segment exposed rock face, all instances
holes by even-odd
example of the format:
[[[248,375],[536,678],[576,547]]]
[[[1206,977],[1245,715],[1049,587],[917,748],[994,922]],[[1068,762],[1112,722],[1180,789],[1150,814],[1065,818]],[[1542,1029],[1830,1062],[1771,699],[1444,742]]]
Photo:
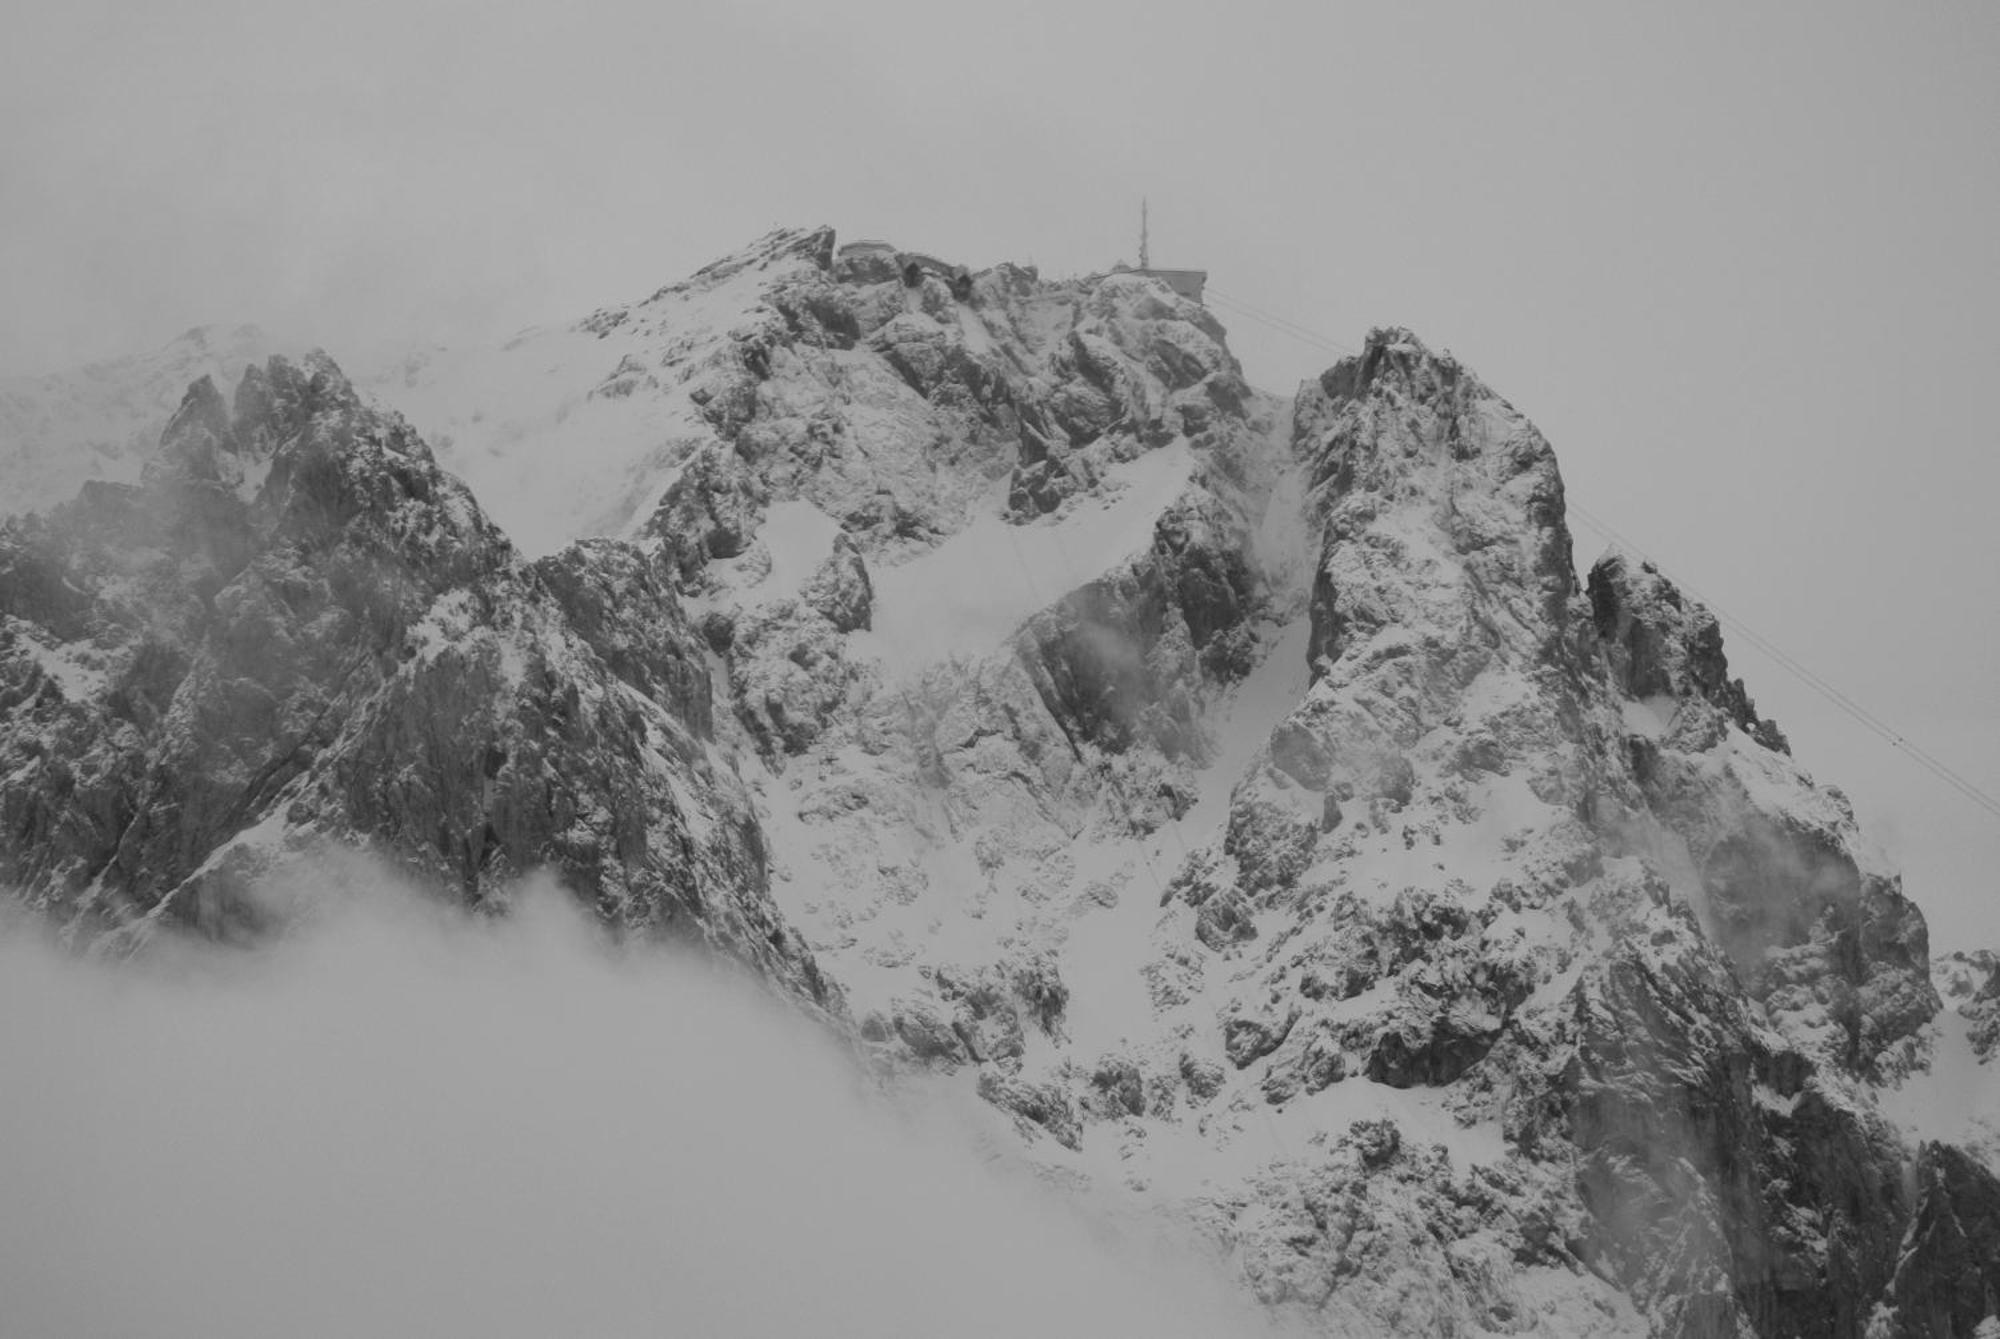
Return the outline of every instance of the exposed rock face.
[[[845,533],[836,536],[833,552],[820,567],[802,593],[803,600],[830,623],[837,632],[846,633],[869,628],[872,616],[873,588],[866,566],[856,545]]]
[[[1917,1206],[1904,1234],[1894,1280],[1869,1334],[1921,1336],[1970,1334],[2000,1313],[2000,1284],[1996,1284],[1996,1260],[2000,1260],[2000,1179],[1987,1167],[1948,1145],[1925,1143],[1916,1170]]]
[[[1623,555],[1613,553],[1591,570],[1589,593],[1596,630],[1605,647],[1614,683],[1632,698],[1643,700],[1660,697],[1675,699],[1697,693],[1749,735],[1777,751],[1789,753],[1789,747],[1773,721],[1758,718],[1741,680],[1729,680],[1719,623],[1705,607],[1685,601],[1678,590],[1649,563],[1634,564]]]
[[[1555,454],[1527,420],[1455,360],[1392,328],[1281,404],[1249,391],[1209,312],[1132,273],[1053,284],[1012,265],[972,274],[883,246],[836,254],[825,230],[779,233],[641,302],[493,353],[564,371],[503,415],[450,399],[452,360],[413,360],[396,379],[473,480],[530,529],[526,562],[403,420],[371,410],[324,359],[255,370],[227,405],[212,382],[194,388],[138,487],[102,485],[0,537],[0,873],[84,924],[181,917],[220,933],[255,928],[258,874],[315,842],[362,841],[473,903],[500,902],[519,873],[550,866],[610,924],[696,935],[836,1012],[888,1070],[932,1070],[989,1102],[1058,1176],[1111,1182],[1210,1233],[1257,1297],[1328,1332],[1895,1336],[1969,1333],[2000,1310],[1996,1143],[1919,1137],[1904,1110],[2000,1045],[2000,972],[1988,957],[1931,964],[1923,917],[1860,838],[1845,798],[1807,777],[1729,669],[1717,620],[1649,566],[1613,554],[1577,581]]]
[[[1251,621],[1263,599],[1251,565],[1242,552],[1244,521],[1218,496],[1188,498],[1159,519],[1150,548],[1113,572],[1074,591],[1028,625],[1019,642],[1024,664],[1047,711],[1071,740],[1088,740],[1115,754],[1142,740],[1169,760],[1205,757],[1207,750],[1197,716],[1208,686],[1238,680],[1255,660]]]
[[[211,382],[196,383],[140,487],[99,486],[51,515],[0,530],[0,609],[7,613],[0,671],[9,707],[0,730],[0,875],[64,917],[112,929],[169,917],[221,934],[254,931],[269,909],[253,895],[257,876],[324,839],[359,840],[477,904],[528,870],[549,866],[613,924],[704,938],[827,1004],[834,1000],[803,945],[783,926],[765,892],[763,839],[746,797],[708,758],[713,721],[704,655],[655,559],[609,540],[580,545],[528,567],[403,421],[367,408],[331,361],[318,354],[299,366],[277,359],[245,376],[229,411]]]
[[[1323,542],[1310,594],[1312,688],[1272,734],[1265,760],[1236,785],[1219,845],[1197,854],[1174,888],[1194,942],[1242,962],[1220,1021],[1223,1050],[1258,1078],[1264,1102],[1304,1101],[1335,1072],[1402,1089],[1436,1089],[1461,1122],[1493,1118],[1528,1167],[1575,1166],[1566,1250],[1620,1284],[1660,1333],[1861,1334],[1889,1282],[1912,1204],[1904,1189],[1908,1147],[1856,1102],[1874,1076],[1905,1073],[1935,1010],[1923,923],[1889,876],[1860,857],[1845,800],[1811,785],[1729,675],[1713,619],[1651,571],[1612,557],[1593,571],[1586,601],[1572,580],[1555,461],[1535,431],[1459,366],[1392,330],[1300,395],[1293,442],[1312,480]],[[1491,1305],[1458,1274],[1450,1313],[1471,1319]]]
[[[981,274],[961,298],[934,276],[911,288],[897,279],[868,282],[867,271],[796,270],[767,291],[761,317],[700,364],[689,392],[719,439],[695,449],[644,528],[671,553],[690,590],[714,582],[700,575],[710,560],[742,555],[770,502],[797,497],[837,521],[854,553],[898,555],[961,528],[992,483],[1005,478],[1014,520],[1033,519],[1096,487],[1106,468],[1153,447],[1239,421],[1250,394],[1207,313],[1142,280],[1115,277],[1091,285],[1043,285],[1006,266]]]
[[[1709,934],[1729,956],[1747,988],[1801,1043],[1851,1069],[1900,1064],[1898,1048],[1938,1011],[1923,920],[1889,873],[1865,868],[1851,848],[1852,813],[1838,791],[1808,791],[1810,802],[1777,808],[1757,801],[1773,780],[1789,772],[1772,757],[1739,750],[1718,779],[1713,758],[1734,727],[1775,754],[1786,751],[1774,725],[1757,719],[1739,682],[1729,682],[1713,617],[1683,601],[1659,576],[1614,557],[1598,565],[1591,575],[1592,601],[1609,636],[1613,681],[1638,682],[1651,702],[1659,682],[1681,684],[1663,729],[1627,735],[1631,772],[1655,817],[1683,841],[1699,875]],[[1613,824],[1632,838],[1628,819]],[[1800,1015],[1798,1029],[1781,1020]]]
[[[2000,954],[1992,950],[1977,950],[1970,953],[1956,952],[1940,956],[1933,964],[1933,978],[1945,1004],[1968,1022],[1967,1038],[1976,1056],[1983,1061],[1990,1059],[1996,1047],[2000,1047]]]

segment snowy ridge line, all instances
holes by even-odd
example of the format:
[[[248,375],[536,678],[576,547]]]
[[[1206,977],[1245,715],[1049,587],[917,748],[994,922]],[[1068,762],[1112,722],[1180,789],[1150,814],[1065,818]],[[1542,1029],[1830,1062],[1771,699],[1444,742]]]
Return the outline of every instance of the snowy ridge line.
[[[1793,675],[1800,682],[1862,726],[1902,752],[1957,793],[1996,818],[2000,818],[2000,801],[1860,704],[1697,589],[1671,573],[1621,533],[1573,499],[1568,504],[1569,511],[1612,542],[1628,550],[1669,576],[1680,588],[1709,608],[1722,622]]]

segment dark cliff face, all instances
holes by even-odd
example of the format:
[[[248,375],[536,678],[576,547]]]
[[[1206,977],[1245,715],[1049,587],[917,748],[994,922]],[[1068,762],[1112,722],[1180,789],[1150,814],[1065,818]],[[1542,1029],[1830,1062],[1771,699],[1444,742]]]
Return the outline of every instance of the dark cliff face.
[[[1151,546],[1127,565],[1068,594],[1030,622],[1017,639],[1018,653],[1046,709],[1071,741],[1085,741],[1116,754],[1143,740],[1169,760],[1202,759],[1208,748],[1198,720],[1203,693],[1242,677],[1256,654],[1249,627],[1266,594],[1244,551],[1240,519],[1217,499],[1186,502],[1159,520]]]
[[[325,838],[361,843],[474,905],[504,892],[521,873],[546,866],[615,926],[702,938],[825,1002],[831,998],[801,942],[783,926],[765,892],[764,841],[747,800],[706,756],[713,726],[704,651],[655,561],[625,544],[592,541],[528,566],[402,420],[365,407],[333,363],[319,355],[299,367],[279,359],[246,373],[229,411],[210,382],[193,387],[139,488],[96,487],[53,514],[0,531],[0,609],[9,614],[0,661],[7,710],[0,731],[0,875],[61,916],[109,929],[165,915],[219,934],[254,933],[267,913],[252,891],[259,877]]]
[[[389,673],[400,636],[439,592],[508,562],[508,548],[457,486],[437,474],[422,443],[400,423],[363,414],[344,378],[324,359],[303,368],[279,361],[245,377],[233,416],[211,382],[197,383],[169,427],[141,488],[96,487],[50,517],[10,528],[4,546],[14,674],[32,677],[51,657],[84,670],[67,682],[45,680],[34,714],[12,713],[5,725],[10,774],[7,866],[12,879],[86,901],[109,892],[146,911],[188,877],[226,837],[249,825],[330,739],[338,721]],[[58,602],[37,601],[35,573],[53,564],[67,573]]]
[[[1947,1144],[1924,1143],[1916,1166],[1916,1208],[1903,1235],[1891,1285],[1883,1301],[1890,1312],[1888,1333],[1913,1339],[1974,1334],[1980,1323],[2000,1315],[2000,1216],[2000,1182],[1986,1166]]]
[[[1579,1151],[1578,1187],[1593,1216],[1585,1255],[1618,1273],[1666,1333],[1689,1335],[1862,1335],[1896,1265],[1897,1245],[1914,1210],[1907,1186],[1907,1150],[1886,1123],[1849,1103],[1819,1068],[1760,1029],[1725,960],[1700,937],[1684,910],[1655,916],[1646,938],[1589,975],[1575,995],[1574,1052],[1554,1086],[1562,1136]]]
[[[1652,819],[1684,841],[1708,909],[1705,932],[1725,952],[1749,996],[1776,1012],[1821,1005],[1839,1031],[1833,1056],[1843,1068],[1868,1073],[1905,1052],[1908,1041],[1941,1007],[1930,981],[1928,935],[1922,916],[1893,877],[1862,868],[1840,830],[1852,822],[1844,797],[1824,790],[1816,812],[1766,812],[1727,801],[1757,784],[1762,757],[1747,751],[1718,778],[1711,753],[1732,727],[1775,755],[1789,752],[1775,724],[1758,718],[1740,680],[1731,680],[1714,616],[1682,596],[1657,572],[1614,556],[1599,563],[1590,577],[1590,596],[1611,686],[1636,699],[1662,698],[1673,704],[1667,726],[1649,737],[1627,734],[1624,743],[1631,775]],[[1616,841],[1631,833],[1628,813],[1606,821]]]
[[[1633,698],[1701,696],[1747,734],[1782,753],[1790,749],[1774,722],[1758,717],[1741,679],[1730,679],[1720,626],[1712,612],[1688,600],[1649,563],[1636,563],[1621,554],[1610,554],[1593,567],[1587,584],[1593,622],[1608,661],[1613,683]]]

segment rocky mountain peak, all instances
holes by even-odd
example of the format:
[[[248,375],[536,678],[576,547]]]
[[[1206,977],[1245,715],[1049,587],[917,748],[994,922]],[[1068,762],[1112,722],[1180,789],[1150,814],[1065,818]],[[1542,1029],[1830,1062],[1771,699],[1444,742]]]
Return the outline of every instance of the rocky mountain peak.
[[[204,375],[190,386],[180,406],[164,429],[155,458],[147,462],[147,471],[163,470],[210,482],[229,482],[232,486],[241,479],[241,464],[235,460],[238,451],[228,403],[211,376]]]
[[[1322,392],[1330,398],[1355,399],[1367,393],[1377,380],[1394,381],[1403,394],[1432,399],[1455,388],[1465,370],[1448,351],[1431,351],[1415,333],[1404,327],[1376,327],[1369,331],[1360,354],[1341,359],[1317,378]]]
[[[1373,330],[1362,353],[1339,363],[1301,393],[1293,414],[1292,447],[1306,466],[1316,505],[1324,515],[1325,554],[1315,581],[1314,657],[1336,657],[1358,638],[1395,628],[1435,627],[1456,641],[1465,630],[1468,657],[1497,654],[1549,659],[1566,634],[1574,577],[1560,475],[1552,450],[1531,424],[1447,355],[1434,354],[1406,330]]]
[[[524,566],[460,481],[442,472],[406,421],[368,405],[329,357],[318,353],[296,363],[277,357],[243,375],[229,415],[212,380],[196,382],[162,444],[162,462],[136,487],[97,486],[49,515],[0,528],[0,756],[1,876],[68,923],[130,944],[175,921],[224,937],[258,933],[281,913],[257,892],[280,871],[331,847],[359,844],[472,903],[503,902],[522,873],[550,867],[608,921],[632,932],[689,936],[745,960],[819,1005],[838,998],[769,904],[758,823],[733,779],[705,754],[713,723],[704,650],[652,556],[602,540]]]
[[[2000,1192],[1986,1147],[1913,1124],[1907,1109],[1991,1051],[1997,974],[1983,958],[1932,971],[1924,922],[1839,795],[1802,771],[1729,670],[1718,619],[1652,567],[1614,554],[1577,582],[1556,454],[1528,420],[1454,358],[1390,327],[1283,403],[1249,389],[1214,313],[1131,271],[1056,281],[1011,264],[981,270],[812,228],[775,233],[642,301],[480,351],[429,351],[357,386],[322,354],[260,362],[236,381],[194,380],[145,474],[0,529],[0,874],[73,927],[135,943],[166,922],[251,937],[285,914],[259,891],[324,852],[360,844],[465,904],[502,909],[526,872],[545,868],[619,932],[691,938],[750,967],[842,1030],[893,1083],[956,1085],[989,1105],[1046,1173],[1198,1226],[1263,1302],[1329,1332],[1894,1336],[1962,1332],[2000,1286],[1986,1247]]]
[[[321,415],[352,416],[363,412],[362,398],[348,377],[324,350],[313,349],[296,361],[275,354],[262,365],[247,366],[235,392],[232,411],[241,432],[281,442],[304,430],[313,419]]]
[[[164,428],[183,406],[192,383],[207,377],[220,389],[235,386],[244,368],[283,348],[283,343],[255,326],[197,326],[145,355],[95,362],[70,371],[29,378],[0,378],[0,516],[48,509],[70,498],[86,481],[133,483],[156,457]]]
[[[244,368],[231,397],[225,397],[211,374],[195,380],[161,434],[158,448],[144,464],[143,478],[174,477],[184,481],[223,485],[250,500],[263,482],[263,472],[280,446],[300,438],[322,415],[330,421],[320,429],[329,432],[331,420],[351,419],[363,411],[362,398],[339,367],[323,350],[313,350],[296,363],[279,354]],[[395,448],[403,453],[420,452],[429,460],[428,448],[412,434],[405,434]]]

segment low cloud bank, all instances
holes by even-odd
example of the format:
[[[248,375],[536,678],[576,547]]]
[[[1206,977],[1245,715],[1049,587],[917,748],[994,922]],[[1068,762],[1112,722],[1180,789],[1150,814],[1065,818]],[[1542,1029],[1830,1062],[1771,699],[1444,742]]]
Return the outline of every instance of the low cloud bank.
[[[653,950],[612,950],[550,891],[502,921],[475,921],[398,894],[349,903],[275,945],[251,953],[181,947],[118,966],[81,962],[17,923],[0,929],[0,1327],[9,1336],[481,1335],[860,1336],[1213,1336],[1270,1332],[1186,1259],[1176,1273],[1109,1242],[1051,1193],[988,1167],[966,1139],[872,1099],[851,1060],[818,1029],[700,963]]]

